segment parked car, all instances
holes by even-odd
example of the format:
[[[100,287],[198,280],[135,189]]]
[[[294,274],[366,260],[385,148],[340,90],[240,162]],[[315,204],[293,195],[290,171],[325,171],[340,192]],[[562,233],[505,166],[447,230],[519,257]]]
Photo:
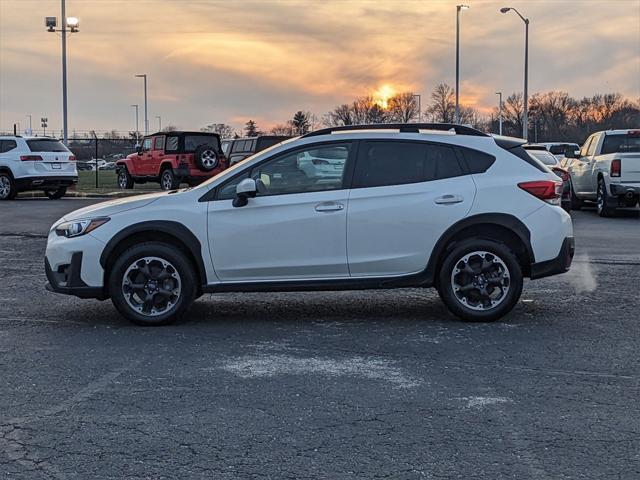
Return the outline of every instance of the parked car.
[[[565,157],[566,150],[570,150],[577,151],[580,149],[579,145],[575,143],[561,142],[542,142],[542,143],[535,144],[543,146],[560,161]]]
[[[263,136],[223,140],[222,145],[223,151],[229,159],[229,164],[233,165],[246,158],[265,149],[277,144],[291,137],[287,136],[282,136],[271,135],[267,136]]]
[[[75,156],[56,138],[42,137],[0,136],[0,200],[14,199],[19,192],[33,190],[41,190],[51,199],[59,199],[66,194],[67,188],[77,183],[77,174]]]
[[[94,165],[90,164],[89,162],[83,161],[77,161],[76,164],[77,171],[90,171],[95,170]]]
[[[224,170],[229,165],[222,151],[219,135],[214,133],[178,131],[175,132],[160,132],[144,137],[140,146],[136,152],[116,162],[118,186],[123,189],[132,189],[135,183],[158,182],[163,190],[173,190],[178,188],[182,182],[194,186]]]
[[[564,210],[570,211],[571,207],[570,184],[568,171],[560,167],[560,162],[557,157],[550,152],[545,146],[537,144],[530,144],[522,146],[529,154],[549,167],[563,182],[563,191],[561,201],[561,205]]]
[[[400,124],[339,127],[316,131],[265,150],[192,189],[121,199],[88,207],[66,215],[51,227],[44,261],[50,290],[82,297],[106,299],[110,297],[120,313],[137,324],[162,325],[182,317],[196,297],[208,292],[288,291],[418,287],[436,287],[446,306],[464,321],[493,321],[508,313],[520,298],[524,277],[535,279],[568,271],[575,250],[571,217],[559,207],[562,183],[548,168],[525,152],[523,140],[504,137],[495,138],[468,127],[449,124]],[[317,158],[342,156],[342,176],[331,174],[310,176],[299,168],[298,158],[307,153]]]
[[[637,206],[640,198],[640,128],[631,130],[612,130],[597,132],[589,136],[577,155],[572,149],[567,150],[566,155],[570,160],[567,166],[570,178],[572,207],[579,210],[585,201],[595,201],[598,214],[604,217],[613,215],[618,208],[633,208]]]

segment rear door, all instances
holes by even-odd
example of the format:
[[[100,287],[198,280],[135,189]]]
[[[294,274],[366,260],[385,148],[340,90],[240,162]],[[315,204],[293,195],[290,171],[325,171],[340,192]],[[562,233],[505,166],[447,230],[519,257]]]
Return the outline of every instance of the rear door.
[[[470,175],[465,175],[462,164],[451,146],[433,143],[408,141],[372,140],[360,142],[347,213],[347,250],[350,273],[353,277],[402,275],[420,272],[425,269],[434,245],[447,228],[465,216],[471,208],[475,194],[475,185]]]
[[[31,139],[25,140],[34,157],[41,157],[42,161],[34,161],[31,165],[33,170],[33,174],[46,176],[55,175],[65,176],[76,175],[76,168],[75,161],[70,161],[71,157],[75,160],[72,153],[58,140],[50,138],[42,138],[38,139]]]

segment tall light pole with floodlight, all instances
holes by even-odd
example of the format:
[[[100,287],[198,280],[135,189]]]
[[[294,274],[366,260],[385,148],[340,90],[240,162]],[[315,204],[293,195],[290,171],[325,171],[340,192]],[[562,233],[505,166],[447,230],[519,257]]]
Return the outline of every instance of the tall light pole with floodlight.
[[[523,120],[523,138],[528,140],[528,46],[529,24],[529,19],[520,14],[518,10],[512,7],[503,7],[499,11],[504,14],[512,10],[521,18],[525,25],[525,43],[524,66],[524,97]]]
[[[162,132],[162,119],[160,115],[157,115],[156,118],[158,119],[159,125],[159,130],[157,131]]]
[[[56,31],[57,21],[57,17],[45,17],[45,24],[48,32],[60,32],[62,40],[62,78],[63,100],[63,143],[67,146],[68,140],[67,98],[67,74],[66,33],[77,33],[79,30],[79,20],[75,17],[66,17],[66,9],[65,0],[61,0],[61,16],[62,28]]]
[[[499,96],[499,135],[502,135],[503,118],[502,113],[502,92],[495,92],[497,93],[495,94]]]
[[[460,23],[460,11],[470,8],[468,5],[456,5],[456,79],[455,94],[456,98],[455,103],[455,123],[460,124],[459,92],[459,77],[460,72],[459,63]]]
[[[147,99],[147,74],[136,74],[135,77],[142,78],[144,79],[144,120],[145,132],[145,136],[149,134],[148,108]]]
[[[137,104],[133,104],[131,105],[135,110],[135,132],[136,144],[138,143],[139,137],[139,118],[138,111],[139,105]]]

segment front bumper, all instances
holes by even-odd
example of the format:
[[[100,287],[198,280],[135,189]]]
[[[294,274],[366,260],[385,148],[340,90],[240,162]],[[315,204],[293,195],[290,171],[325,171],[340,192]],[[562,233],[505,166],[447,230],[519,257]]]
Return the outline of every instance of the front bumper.
[[[48,281],[45,287],[48,290],[57,293],[72,295],[82,298],[88,298],[105,299],[104,290],[102,287],[92,287],[87,285],[80,276],[82,265],[83,252],[76,252],[72,254],[70,263],[59,265],[55,272],[52,269],[48,258],[45,257],[45,270]]]
[[[41,177],[23,177],[14,179],[15,186],[18,191],[35,190],[55,190],[62,187],[69,187],[78,183],[78,176],[43,176]]]
[[[550,260],[531,264],[530,279],[536,279],[567,272],[570,268],[575,251],[575,241],[573,236],[564,239],[558,256]]]

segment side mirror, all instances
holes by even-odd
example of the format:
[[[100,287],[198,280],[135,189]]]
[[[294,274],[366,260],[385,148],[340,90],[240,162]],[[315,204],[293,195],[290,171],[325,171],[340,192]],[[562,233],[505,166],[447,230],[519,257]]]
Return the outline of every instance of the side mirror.
[[[233,201],[233,207],[241,207],[246,206],[248,202],[248,198],[252,198],[256,196],[257,190],[256,181],[251,178],[247,178],[238,183],[236,187],[236,195]]]
[[[138,155],[141,155],[142,151],[142,146],[140,144],[136,144],[135,149]]]

